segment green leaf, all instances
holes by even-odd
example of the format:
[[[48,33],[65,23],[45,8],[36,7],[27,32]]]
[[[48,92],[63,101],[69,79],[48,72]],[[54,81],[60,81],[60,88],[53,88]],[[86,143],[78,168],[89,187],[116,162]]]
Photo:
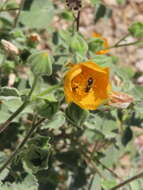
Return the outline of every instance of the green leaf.
[[[15,88],[5,87],[1,87],[0,90],[0,96],[14,96],[19,97],[19,93],[17,89]]]
[[[97,175],[95,175],[94,179],[93,177],[92,183],[90,189],[91,190],[96,190],[94,189],[98,190],[101,190],[101,178]]]
[[[106,7],[102,4],[98,4],[100,5],[97,5],[96,9],[95,22],[97,22],[100,18],[104,17],[104,16],[106,12]]]
[[[139,99],[143,98],[143,86],[135,85],[134,86],[134,87],[131,91],[131,95],[133,95],[136,100],[141,100]]]
[[[141,185],[139,180],[134,180],[134,181],[130,183],[130,185],[132,189],[133,190],[137,190],[141,189]],[[136,173],[133,174],[136,175]]]
[[[6,107],[7,105],[8,110],[12,112],[16,111],[22,104],[22,101],[19,99],[10,99],[12,100],[4,101],[3,103]]]
[[[76,34],[75,34],[73,38],[71,40],[70,47],[73,52],[80,53],[81,55],[85,55],[86,54],[88,50],[88,46],[86,42],[80,35]]]
[[[103,18],[101,17],[107,18],[111,17],[112,13],[112,9],[106,7],[102,4],[98,4],[97,3],[96,8],[95,23],[101,18]]]
[[[92,38],[88,44],[89,46],[89,50],[90,50],[95,53],[103,49],[104,49],[104,41],[98,38]]]
[[[1,182],[1,181],[5,179],[9,172],[9,171],[6,167],[0,174],[0,184]],[[0,152],[0,168],[5,162],[5,161],[7,158],[6,154],[2,152]]]
[[[31,171],[34,173],[36,173],[41,170],[49,168],[48,167],[48,163],[49,153],[49,149],[45,148],[42,148],[37,146],[33,144],[31,144],[31,147],[30,145],[26,152],[24,152],[23,157],[23,165],[26,171],[30,173],[31,173]],[[50,149],[50,146],[49,147]]]
[[[116,148],[114,147],[116,146],[111,145],[113,146],[109,146],[109,148],[104,151],[105,157],[101,159],[101,162],[105,165],[110,168],[111,167],[115,164],[116,164],[117,161],[121,155],[120,156],[120,151]]]
[[[133,37],[142,38],[143,38],[143,23],[139,22],[135,22],[137,23],[134,23],[130,26],[128,30],[129,30],[129,31]]]
[[[97,55],[95,56],[94,56],[92,60],[94,61],[92,62],[96,62],[95,63],[100,65],[101,66],[105,67],[108,66],[112,68],[110,69],[114,69],[113,60],[111,56],[103,55]]]
[[[65,120],[65,116],[63,112],[60,111],[56,113],[53,117],[47,124],[42,127],[42,128],[47,129],[47,128],[52,129],[56,129],[62,126],[63,124],[64,126]]]
[[[102,185],[101,186],[106,189],[108,189],[113,187],[118,184],[117,183],[115,180],[102,180]]]
[[[125,79],[126,80],[127,79],[131,79],[134,75],[135,73],[131,67],[125,66],[123,67],[119,67],[116,72],[117,74],[118,75]]]
[[[86,120],[88,116],[89,112],[86,110],[81,109],[79,106],[73,103],[72,103],[70,104],[69,104],[65,112],[66,114],[66,118],[69,123],[76,126],[81,126]]]
[[[5,109],[4,112],[2,109],[0,112],[0,123],[3,123],[4,122],[9,118],[10,114],[10,112],[9,114],[7,110],[7,113]]]
[[[60,30],[59,33],[60,37],[69,44],[71,40],[71,33],[70,35],[69,31],[64,30]]]
[[[19,7],[15,0],[9,0],[11,1],[7,1],[5,5],[5,9],[11,9],[18,8]]]
[[[133,133],[130,127],[127,127],[124,132],[123,136],[122,137],[122,143],[125,147],[129,142],[130,140],[131,142],[133,135]]]
[[[52,1],[48,0],[34,0],[30,2],[30,4],[26,3],[28,2],[26,0],[25,3],[24,10],[21,12],[19,20],[23,24],[31,28],[46,28],[51,24],[53,16],[54,16],[54,9]]]
[[[68,21],[73,21],[74,18],[72,12],[66,11],[65,11],[61,13],[61,17]]]
[[[48,75],[49,77],[52,73],[52,63],[51,56],[46,52],[48,51],[41,51],[39,52],[34,53],[27,59],[29,60],[27,60],[29,64],[31,67],[31,69],[35,75],[44,74]]]
[[[36,109],[39,115],[46,118],[51,119],[57,111],[59,106],[59,103],[54,101],[54,102],[47,101],[45,102],[43,104],[43,102],[37,105]]]
[[[38,147],[42,148],[46,148],[46,149],[50,147],[49,142],[50,138],[46,136],[42,136],[38,134],[39,135],[34,136],[33,138],[28,141],[28,145],[31,146],[33,144]]]
[[[22,183],[6,183],[1,185],[1,189],[4,190],[38,190],[38,182],[35,176],[31,174],[27,176]]]

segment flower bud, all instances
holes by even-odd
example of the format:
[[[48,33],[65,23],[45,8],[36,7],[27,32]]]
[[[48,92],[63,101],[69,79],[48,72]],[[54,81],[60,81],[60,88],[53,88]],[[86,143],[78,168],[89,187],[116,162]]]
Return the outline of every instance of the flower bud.
[[[2,41],[1,39],[1,43],[6,51],[9,53],[17,55],[19,55],[19,53],[20,53],[18,49],[15,45],[8,41],[3,39]]]
[[[41,40],[40,35],[36,33],[32,33],[28,38],[31,42],[40,42]]]

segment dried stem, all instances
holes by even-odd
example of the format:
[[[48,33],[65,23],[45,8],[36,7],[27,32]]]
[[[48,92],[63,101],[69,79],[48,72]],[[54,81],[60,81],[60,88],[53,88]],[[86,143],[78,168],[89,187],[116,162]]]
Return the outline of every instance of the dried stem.
[[[1,12],[14,11],[19,10],[19,8],[18,8],[10,8],[6,9],[0,9],[0,13]]]
[[[24,5],[25,1],[26,0],[21,0],[20,7],[19,5],[19,10],[16,17],[14,21],[14,26],[13,27],[15,28],[18,22],[19,17]]]
[[[17,147],[16,149],[8,159],[3,165],[0,169],[0,173],[9,165],[14,158],[19,152],[23,147],[27,141],[30,136],[31,136],[34,131],[45,119],[46,118],[43,118],[37,122],[35,125],[34,121],[31,128],[23,140]]]
[[[108,190],[116,190],[120,188],[121,187],[122,187],[127,184],[133,181],[142,177],[143,177],[143,172],[140,173],[130,178],[119,184],[115,186]]]
[[[77,25],[76,28],[77,26],[77,31],[79,31],[79,27],[80,17],[80,9],[77,14],[77,16],[76,21]]]
[[[118,45],[127,38],[130,34],[126,34],[126,35],[122,37],[119,41],[116,42],[114,46],[117,46]]]

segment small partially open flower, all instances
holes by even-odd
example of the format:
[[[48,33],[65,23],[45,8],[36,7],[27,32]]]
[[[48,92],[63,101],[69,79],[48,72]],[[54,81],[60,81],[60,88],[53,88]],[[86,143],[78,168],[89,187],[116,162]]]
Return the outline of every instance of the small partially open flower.
[[[36,33],[34,33],[30,34],[31,35],[27,38],[32,42],[40,42],[41,40],[40,35]]]
[[[127,94],[121,92],[113,91],[112,92],[110,95],[109,101],[108,103],[109,105],[115,107],[120,108],[124,109],[122,108],[127,108],[133,101],[133,97],[132,97]]]
[[[75,65],[68,71],[65,77],[64,84],[64,90],[66,98],[66,99],[68,103],[73,102],[81,107],[81,108],[90,110],[94,110],[99,106],[104,103],[107,102],[109,95],[111,91],[111,86],[109,78],[109,68],[103,68],[93,62],[84,62]]]
[[[101,54],[105,54],[109,52],[109,49],[105,49],[109,47],[108,42],[108,40],[106,38],[102,37],[103,36],[99,34],[94,32],[92,35],[93,38],[95,38],[103,40],[103,46],[104,50],[100,50],[95,53],[100,55]]]
[[[1,42],[1,43],[6,51],[9,53],[17,55],[19,55],[19,53],[20,53],[18,48],[13,44],[10,42],[6,40],[2,39]]]

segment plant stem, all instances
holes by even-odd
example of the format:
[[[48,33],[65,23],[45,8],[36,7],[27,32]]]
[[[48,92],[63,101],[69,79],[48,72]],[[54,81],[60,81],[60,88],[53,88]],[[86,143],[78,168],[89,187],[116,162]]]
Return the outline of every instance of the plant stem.
[[[55,85],[51,87],[36,95],[36,97],[40,96],[44,96],[56,89],[62,86],[60,85],[62,84],[57,84],[59,85]]]
[[[89,154],[88,156],[87,154],[88,153],[83,150],[80,150],[82,155],[83,155],[83,157],[86,162],[91,168],[93,172],[98,174],[101,178],[106,180],[105,175],[104,177],[98,168],[95,163],[91,158]]]
[[[14,23],[13,27],[15,28],[17,24],[21,11],[23,8],[25,1],[26,0],[21,0],[20,7],[19,5],[19,10],[16,17],[14,21]]]
[[[29,100],[35,88],[37,82],[37,78],[39,77],[35,76],[32,87],[28,95],[25,99],[25,100],[21,106],[6,120],[0,127],[0,133],[2,133],[6,128],[7,130],[7,128],[13,119],[23,111],[29,102]]]
[[[119,176],[112,170],[105,165],[99,160],[96,158],[95,159],[103,168],[107,170],[115,177],[121,180],[121,177]]]
[[[125,44],[127,43],[123,44],[120,44],[112,46],[106,49],[119,48],[117,47],[129,46],[134,45],[140,42],[141,42],[141,40],[137,40],[137,41],[129,43]]]
[[[0,13],[1,12],[14,11],[19,10],[19,8],[18,8],[11,8],[7,9],[0,9]]]
[[[130,34],[126,34],[126,35],[122,37],[119,41],[116,42],[114,46],[117,46],[118,45],[127,38]]]
[[[79,31],[79,27],[80,17],[80,10],[78,10],[76,21],[77,27],[76,25],[77,29],[77,33]]]
[[[116,190],[125,185],[133,181],[142,177],[143,177],[143,172],[140,173],[132,177],[117,185],[110,189],[108,190]]]
[[[3,165],[0,169],[0,173],[8,166],[17,154],[22,148],[25,144],[30,136],[31,136],[34,131],[45,119],[46,118],[43,118],[40,120],[35,124],[34,125],[34,121],[31,128],[23,140],[17,147],[16,149],[11,155],[8,159]]]
[[[141,42],[143,42],[143,40],[138,40],[133,42],[121,44],[118,44],[124,39],[120,40],[114,45],[107,48],[101,49],[104,50],[116,48],[128,46],[135,45]]]

